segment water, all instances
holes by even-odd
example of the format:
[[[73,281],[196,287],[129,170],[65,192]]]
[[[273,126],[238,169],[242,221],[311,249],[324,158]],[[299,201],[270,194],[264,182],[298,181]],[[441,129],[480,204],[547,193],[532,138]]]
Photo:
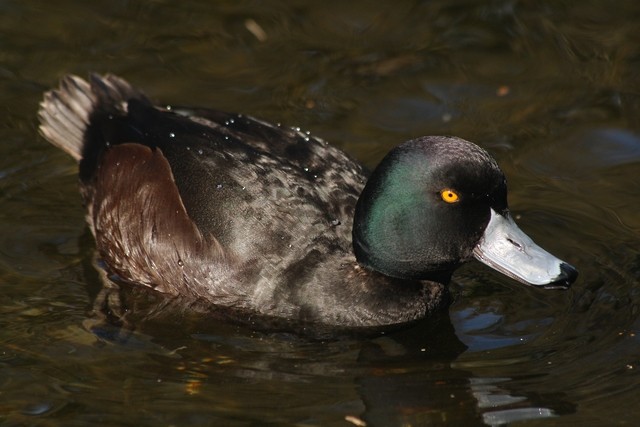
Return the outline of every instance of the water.
[[[636,425],[640,417],[638,383],[640,379],[640,259],[639,168],[640,164],[639,31],[637,25],[640,8],[635,1],[601,2],[432,1],[428,2],[310,2],[14,1],[0,1],[0,290],[0,424],[5,425],[337,425],[542,425]],[[511,207],[522,228],[546,249],[577,266],[582,276],[568,292],[544,291],[523,287],[476,264],[462,267],[451,285],[456,297],[448,316],[380,337],[319,341],[237,327],[200,314],[160,310],[163,302],[149,293],[127,294],[130,307],[124,319],[101,319],[93,305],[105,298],[115,304],[114,295],[102,291],[76,187],[74,163],[36,135],[36,110],[42,93],[67,71],[85,75],[90,71],[113,72],[142,87],[151,97],[165,103],[209,106],[251,114],[326,138],[372,167],[396,143],[423,134],[453,134],[475,141],[493,153],[509,178]]]

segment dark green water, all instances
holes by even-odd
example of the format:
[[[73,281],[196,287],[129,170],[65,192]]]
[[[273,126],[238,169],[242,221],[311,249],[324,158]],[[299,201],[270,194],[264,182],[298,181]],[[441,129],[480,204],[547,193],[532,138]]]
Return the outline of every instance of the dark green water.
[[[219,1],[34,1],[0,0],[0,406],[0,425],[72,426],[77,425],[349,426],[364,422],[371,426],[494,425],[510,422],[520,425],[584,426],[637,425],[640,421],[640,212],[640,4],[635,1],[391,1],[387,2]],[[372,166],[395,144],[423,134],[453,134],[480,143],[498,159],[510,183],[510,204],[522,228],[546,249],[577,266],[582,276],[568,292],[528,289],[473,263],[457,272],[452,287],[456,297],[448,318],[377,338],[314,342],[287,335],[255,332],[199,316],[153,316],[154,301],[128,313],[133,331],[103,322],[91,309],[101,284],[91,265],[93,243],[86,230],[76,184],[74,162],[45,142],[36,132],[36,113],[41,94],[67,72],[85,75],[91,71],[114,72],[143,88],[152,98],[165,103],[201,105],[246,113],[312,131]]]

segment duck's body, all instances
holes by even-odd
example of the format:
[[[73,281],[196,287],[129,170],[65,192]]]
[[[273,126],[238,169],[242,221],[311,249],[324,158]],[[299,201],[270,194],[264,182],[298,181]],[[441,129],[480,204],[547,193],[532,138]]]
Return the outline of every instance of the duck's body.
[[[109,271],[125,282],[144,285],[169,294],[190,296],[211,304],[279,318],[341,326],[378,326],[404,323],[427,316],[442,305],[447,283],[455,266],[471,258],[492,216],[488,208],[507,211],[504,178],[494,161],[479,147],[457,138],[432,137],[415,140],[392,152],[385,166],[378,167],[366,189],[367,178],[361,166],[335,147],[298,130],[271,125],[249,117],[204,109],[156,108],[139,92],[115,76],[92,76],[90,84],[76,77],[65,77],[59,90],[47,93],[40,112],[42,134],[79,161],[81,191],[88,211],[88,223],[96,239],[97,248]],[[427,174],[443,175],[439,170],[405,174],[406,167],[390,168],[389,164],[418,162],[435,150],[458,150],[468,171],[462,181],[436,183],[441,187],[469,187],[465,224],[444,231],[443,243],[414,242],[424,237],[420,231],[398,230],[393,227],[431,227],[430,207],[416,200],[430,198],[433,192],[419,186],[412,195],[412,182]],[[379,188],[378,181],[410,190],[403,203]],[[555,277],[552,271],[546,283],[569,283],[576,277],[558,264]],[[409,209],[426,209],[423,215],[404,217]],[[458,217],[455,211],[447,211],[441,225]],[[451,207],[446,203],[435,212],[436,217]]]

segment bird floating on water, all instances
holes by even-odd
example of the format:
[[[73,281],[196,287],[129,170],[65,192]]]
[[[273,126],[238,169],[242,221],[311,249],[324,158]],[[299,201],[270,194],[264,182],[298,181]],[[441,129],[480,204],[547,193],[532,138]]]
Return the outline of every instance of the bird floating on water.
[[[483,149],[463,139],[446,136],[427,136],[408,141],[392,149],[370,175],[346,153],[296,128],[285,128],[247,116],[200,108],[155,107],[143,93],[115,75],[92,75],[88,82],[76,76],[64,76],[59,88],[45,93],[39,112],[41,134],[51,143],[71,155],[79,164],[80,191],[87,210],[87,220],[105,268],[121,282],[144,286],[166,294],[186,296],[211,305],[269,317],[343,327],[400,325],[428,316],[446,304],[446,289],[455,268],[473,258],[520,282],[546,289],[567,288],[578,276],[575,268],[541,249],[515,224],[508,210],[506,179],[494,159]]]

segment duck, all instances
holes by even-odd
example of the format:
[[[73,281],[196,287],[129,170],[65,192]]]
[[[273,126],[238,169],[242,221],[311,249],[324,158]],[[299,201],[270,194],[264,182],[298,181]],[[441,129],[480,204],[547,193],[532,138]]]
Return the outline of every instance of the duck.
[[[298,128],[272,124],[251,116],[197,107],[157,106],[140,90],[114,74],[91,74],[87,80],[74,75],[63,76],[58,87],[45,93],[39,107],[40,135],[77,161],[80,192],[101,265],[119,283],[146,287],[156,292],[193,299],[213,308],[227,308],[250,316],[265,316],[289,322],[351,328],[398,326],[425,319],[449,305],[448,286],[455,268],[474,259],[521,283],[544,289],[566,289],[577,279],[577,269],[539,247],[515,223],[508,207],[506,178],[493,157],[478,145],[454,136],[422,136],[394,147],[370,173],[344,151]]]

